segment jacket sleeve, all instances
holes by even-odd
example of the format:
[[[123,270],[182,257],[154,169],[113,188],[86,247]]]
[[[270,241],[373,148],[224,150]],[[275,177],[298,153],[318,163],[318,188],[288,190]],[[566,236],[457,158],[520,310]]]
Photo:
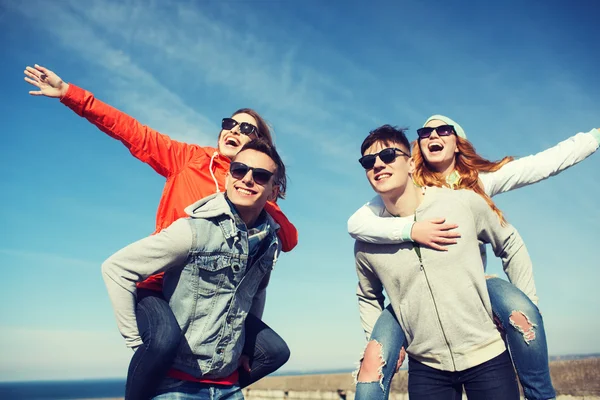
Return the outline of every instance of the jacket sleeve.
[[[587,133],[579,133],[559,143],[555,146],[539,153],[518,159],[508,163],[497,171],[480,175],[485,192],[491,197],[495,195],[535,183],[555,175],[584,160],[598,149],[600,141],[600,133],[596,128]]]
[[[525,245],[521,237],[515,228],[511,224],[502,225],[498,216],[481,197],[473,192],[468,192],[472,202],[472,208],[477,227],[478,237],[483,243],[490,243],[496,256],[501,258],[503,268],[511,283],[529,297],[534,304],[538,305],[538,299],[533,274],[533,265]]]
[[[166,135],[160,133],[140,123],[135,119],[111,106],[95,98],[93,94],[70,83],[68,91],[60,101],[80,116],[88,120],[103,132],[120,141],[127,147],[133,156],[148,164],[157,172],[165,177],[175,174],[181,170],[191,158],[197,146],[179,142],[171,139]]]
[[[356,293],[358,298],[358,303],[361,322],[367,340],[369,340],[374,326],[383,309],[385,298],[383,292],[383,285],[371,267],[363,252],[360,249],[360,242],[355,242],[355,255],[356,269],[358,277],[358,284]]]
[[[275,202],[268,202],[264,205],[266,211],[280,227],[277,233],[279,239],[280,239],[282,246],[281,251],[288,252],[295,248],[298,242],[298,232],[296,228],[287,218]]]
[[[400,243],[408,241],[412,241],[411,233],[414,222],[410,217],[387,218],[381,217],[382,213],[385,208],[382,200],[378,195],[369,202],[364,205],[351,216],[348,221],[348,231],[351,237],[357,240],[369,243],[384,244]]]
[[[157,234],[138,241],[118,251],[104,262],[102,266],[102,273],[116,317],[119,330],[124,338],[128,347],[137,347],[143,343],[138,330],[135,310],[136,298],[136,283],[141,281],[154,274],[185,263],[192,244],[192,234],[188,220],[183,218],[176,221],[170,226]]]

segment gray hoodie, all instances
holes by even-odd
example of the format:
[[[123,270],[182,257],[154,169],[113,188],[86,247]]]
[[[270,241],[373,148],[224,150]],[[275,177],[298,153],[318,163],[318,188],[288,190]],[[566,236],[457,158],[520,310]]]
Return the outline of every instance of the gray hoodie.
[[[518,232],[510,225],[502,226],[498,217],[480,195],[472,191],[430,187],[426,191],[423,201],[414,213],[417,221],[444,215],[448,223],[459,224],[461,235],[457,244],[448,247],[448,251],[444,252],[424,247],[419,249],[411,242],[396,244],[378,245],[357,241],[355,245],[356,267],[359,281],[357,292],[362,325],[368,338],[384,306],[383,288],[387,294],[407,338],[409,355],[432,368],[449,371],[462,371],[489,360],[506,350],[505,345],[494,324],[478,242],[490,243],[496,255],[502,259],[504,269],[512,282],[535,302],[537,298],[533,278],[531,261],[525,246]],[[386,211],[382,216],[393,217]]]

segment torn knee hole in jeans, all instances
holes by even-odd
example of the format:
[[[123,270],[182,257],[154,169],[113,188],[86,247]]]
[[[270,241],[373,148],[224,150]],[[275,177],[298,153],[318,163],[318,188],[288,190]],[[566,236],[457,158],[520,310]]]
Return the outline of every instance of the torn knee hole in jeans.
[[[373,339],[367,343],[365,349],[362,353],[356,370],[353,374],[354,382],[356,384],[365,384],[378,382],[381,389],[384,390],[383,381],[383,368],[386,364],[383,353],[383,345],[376,340]],[[379,367],[375,368],[376,363],[379,363]],[[368,359],[365,361],[365,356]]]
[[[532,323],[527,315],[520,311],[512,311],[509,320],[512,326],[523,335],[524,340],[527,345],[529,345],[531,341],[535,340],[536,336],[534,328],[536,325]]]

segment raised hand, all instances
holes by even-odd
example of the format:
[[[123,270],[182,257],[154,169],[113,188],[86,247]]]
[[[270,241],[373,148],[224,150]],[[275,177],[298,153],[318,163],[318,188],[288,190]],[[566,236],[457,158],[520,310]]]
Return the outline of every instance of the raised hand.
[[[412,229],[411,234],[412,240],[418,243],[440,251],[447,251],[446,246],[457,243],[457,238],[460,238],[460,234],[453,230],[459,227],[455,224],[446,224],[444,218],[437,218],[428,220],[415,222]]]
[[[66,83],[52,71],[44,67],[35,64],[34,67],[27,66],[24,72],[26,76],[24,80],[34,86],[35,86],[41,90],[37,91],[33,90],[28,92],[30,95],[39,96],[45,96],[53,98],[60,98],[64,96],[68,89],[69,85]]]

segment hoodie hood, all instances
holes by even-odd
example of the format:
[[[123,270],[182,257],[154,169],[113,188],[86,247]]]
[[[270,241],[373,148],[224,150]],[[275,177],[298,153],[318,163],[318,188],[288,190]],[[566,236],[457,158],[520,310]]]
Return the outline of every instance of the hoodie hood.
[[[423,125],[423,128],[428,123],[433,120],[440,120],[444,122],[449,125],[453,125],[456,132],[458,136],[464,139],[468,139],[467,138],[466,134],[463,128],[456,122],[450,118],[442,115],[432,115],[427,119]]]

